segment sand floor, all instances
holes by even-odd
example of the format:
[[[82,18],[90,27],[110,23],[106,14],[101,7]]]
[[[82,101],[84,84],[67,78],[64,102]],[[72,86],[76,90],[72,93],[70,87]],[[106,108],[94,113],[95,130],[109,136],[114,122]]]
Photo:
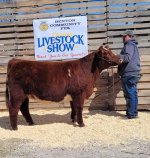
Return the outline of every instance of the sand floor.
[[[8,112],[0,112],[0,158],[3,157],[67,157],[88,157],[87,154],[91,157],[99,157],[103,156],[107,157],[111,156],[104,153],[98,153],[100,149],[104,149],[100,151],[113,147],[114,152],[113,153],[117,150],[117,146],[123,146],[123,150],[128,144],[132,144],[134,140],[140,144],[141,142],[141,146],[137,147],[140,149],[143,141],[146,145],[145,151],[139,151],[144,153],[147,157],[150,157],[150,152],[147,148],[147,146],[150,150],[150,112],[139,112],[139,118],[131,120],[125,119],[125,112],[113,111],[103,111],[97,110],[89,111],[85,108],[83,112],[83,116],[85,127],[79,127],[73,124],[70,119],[70,109],[56,109],[58,110],[50,109],[51,110],[46,109],[44,110],[39,109],[35,110],[30,110],[33,119],[36,125],[32,126],[28,126],[21,114],[19,112],[18,123],[18,131],[12,131],[10,125],[9,121]],[[66,151],[67,152],[77,151],[74,155],[66,154],[68,155],[62,154]],[[79,156],[80,152],[84,154]],[[129,154],[128,152],[125,154]]]

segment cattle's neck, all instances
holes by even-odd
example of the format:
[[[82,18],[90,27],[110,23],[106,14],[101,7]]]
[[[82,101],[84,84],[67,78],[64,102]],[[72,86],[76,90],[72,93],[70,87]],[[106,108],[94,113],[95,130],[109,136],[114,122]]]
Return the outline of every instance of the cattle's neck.
[[[90,71],[92,75],[94,78],[94,80],[96,80],[100,74],[100,73],[102,70],[99,66],[99,60],[100,60],[97,55],[97,51],[94,52],[89,55],[89,64],[90,62],[89,67],[90,65],[89,69],[92,71]]]
[[[93,55],[92,70],[91,68],[93,75],[94,73],[95,79],[97,79],[101,72],[105,69],[110,68],[108,67],[113,66],[118,65],[113,63],[115,62],[110,62],[106,60],[105,60],[102,58],[98,57],[97,52],[94,52]]]
[[[94,78],[95,81],[99,76],[102,71],[103,70],[108,68],[112,65],[111,64],[101,58],[99,58],[97,54],[99,52],[95,51],[94,52],[85,57],[81,59],[80,58],[81,63],[85,66],[83,66],[85,70],[87,74],[88,72],[86,70],[90,70],[89,72]]]

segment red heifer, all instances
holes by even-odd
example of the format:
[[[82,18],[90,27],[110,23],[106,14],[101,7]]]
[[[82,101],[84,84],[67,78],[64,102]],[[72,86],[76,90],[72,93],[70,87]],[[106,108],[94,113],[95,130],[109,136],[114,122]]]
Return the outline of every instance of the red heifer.
[[[64,99],[67,94],[71,96],[72,99],[71,104],[72,111],[71,114],[71,118],[74,123],[76,114],[77,116],[77,121],[80,126],[84,126],[82,115],[84,100],[88,98],[92,94],[95,82],[99,75],[102,70],[107,68],[113,65],[119,64],[119,60],[118,56],[112,53],[111,50],[103,46],[102,45],[99,49],[88,55],[78,60],[70,61],[59,62],[55,62],[43,61],[45,62],[37,61],[29,61],[17,59],[13,59],[9,61],[7,71],[6,94],[6,103],[9,110],[10,122],[13,130],[17,130],[17,123],[18,111],[20,110],[26,120],[30,125],[34,124],[30,114],[28,105],[29,103],[29,95],[38,97],[39,99],[58,102]]]

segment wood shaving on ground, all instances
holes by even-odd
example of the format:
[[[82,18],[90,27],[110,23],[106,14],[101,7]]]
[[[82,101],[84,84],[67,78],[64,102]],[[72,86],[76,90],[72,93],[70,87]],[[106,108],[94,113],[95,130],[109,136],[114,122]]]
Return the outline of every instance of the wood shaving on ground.
[[[150,118],[150,112],[139,112],[139,117],[136,119],[130,119],[125,118],[125,111],[102,111],[98,110],[88,111],[86,108],[83,112],[83,116],[85,127],[78,127],[78,125],[72,123],[70,117],[70,109],[61,109],[55,110],[49,109],[43,110],[37,109],[39,110],[29,110],[35,123],[35,126],[28,126],[20,112],[18,118],[18,131],[12,131],[10,125],[8,111],[0,112],[0,136],[1,134],[0,140],[14,139],[20,139],[29,140],[37,145],[41,147],[69,147],[73,148],[90,144],[97,142],[97,145],[102,144],[108,145],[113,144],[115,145],[127,143],[129,139],[134,139],[150,141],[150,124],[149,126]]]

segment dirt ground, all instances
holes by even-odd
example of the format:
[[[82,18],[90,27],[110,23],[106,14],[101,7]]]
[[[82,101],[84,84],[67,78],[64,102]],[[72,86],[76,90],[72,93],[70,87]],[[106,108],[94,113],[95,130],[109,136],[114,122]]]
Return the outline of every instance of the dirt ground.
[[[72,125],[70,118],[70,109],[60,109],[54,110],[50,109],[40,110],[30,110],[34,121],[37,124],[33,126],[28,126],[21,114],[19,114],[18,123],[18,131],[12,131],[10,127],[8,113],[7,111],[3,112],[0,112],[0,158],[19,158],[17,157],[26,158],[80,158],[144,158],[150,158],[150,111],[139,112],[139,118],[131,120],[125,119],[125,112],[105,111],[96,110],[90,111],[84,109],[83,115],[85,127],[81,128],[76,125]]]

